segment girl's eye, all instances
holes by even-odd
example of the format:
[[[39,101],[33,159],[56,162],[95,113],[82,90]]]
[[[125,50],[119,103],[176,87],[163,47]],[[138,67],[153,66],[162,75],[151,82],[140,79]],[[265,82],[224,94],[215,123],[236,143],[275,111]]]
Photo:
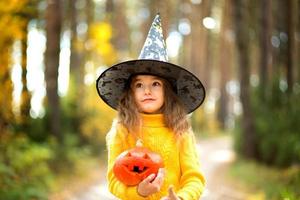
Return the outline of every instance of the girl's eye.
[[[142,88],[143,85],[140,83],[136,83],[135,86],[135,88]]]
[[[161,83],[159,82],[155,82],[154,81],[153,86],[161,86]]]

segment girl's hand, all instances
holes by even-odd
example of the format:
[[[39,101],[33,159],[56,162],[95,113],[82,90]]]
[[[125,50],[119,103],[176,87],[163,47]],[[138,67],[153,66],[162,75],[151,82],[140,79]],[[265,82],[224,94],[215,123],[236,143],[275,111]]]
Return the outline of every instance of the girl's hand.
[[[150,195],[159,191],[160,191],[161,186],[162,186],[165,174],[165,170],[164,168],[160,168],[158,172],[156,178],[154,173],[150,175],[141,182],[138,185],[137,190],[138,194],[144,197],[146,197]]]
[[[160,199],[163,200],[181,200],[181,198],[177,196],[173,189],[173,186],[170,186],[168,190],[168,196],[166,196]]]

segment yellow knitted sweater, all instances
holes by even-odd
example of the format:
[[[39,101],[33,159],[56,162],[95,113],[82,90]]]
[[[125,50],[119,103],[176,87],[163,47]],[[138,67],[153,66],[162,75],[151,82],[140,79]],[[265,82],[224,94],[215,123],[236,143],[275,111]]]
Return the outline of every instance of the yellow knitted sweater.
[[[120,153],[135,146],[136,140],[132,135],[127,133],[126,129],[118,123],[113,124],[111,129],[107,136],[108,158],[108,165],[107,178],[110,192],[122,200],[158,200],[162,197],[167,195],[168,187],[173,184],[174,190],[178,196],[185,200],[198,200],[204,188],[204,178],[200,170],[199,159],[196,150],[194,136],[192,132],[185,133],[177,143],[174,133],[166,127],[163,121],[163,115],[159,114],[145,115],[143,113],[143,125],[141,130],[143,134],[140,139],[142,138],[143,146],[161,155],[163,159],[166,172],[164,182],[160,191],[147,197],[143,197],[138,194],[136,186],[128,186],[117,180],[113,173],[112,169],[116,158]]]

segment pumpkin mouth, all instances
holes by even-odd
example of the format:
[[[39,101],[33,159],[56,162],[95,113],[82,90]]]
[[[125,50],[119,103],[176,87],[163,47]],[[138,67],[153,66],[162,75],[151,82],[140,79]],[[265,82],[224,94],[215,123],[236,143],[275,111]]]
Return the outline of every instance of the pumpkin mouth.
[[[149,168],[147,167],[143,167],[141,171],[139,166],[134,166],[133,169],[134,172],[141,173],[147,170]]]
[[[145,166],[143,167],[135,165],[131,166],[127,165],[125,167],[131,171],[137,173],[142,173],[144,172],[149,168]]]

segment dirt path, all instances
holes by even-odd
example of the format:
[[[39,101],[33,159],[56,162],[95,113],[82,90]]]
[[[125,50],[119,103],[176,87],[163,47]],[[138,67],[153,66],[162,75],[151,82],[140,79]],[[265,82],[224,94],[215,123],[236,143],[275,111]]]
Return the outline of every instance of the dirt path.
[[[206,184],[206,189],[203,194],[201,200],[242,200],[246,199],[246,195],[242,192],[239,191],[232,186],[226,179],[226,172],[230,164],[234,161],[235,157],[234,152],[232,148],[232,141],[230,137],[222,137],[220,138],[215,138],[202,141],[199,142],[198,147],[201,156],[200,158],[202,165],[202,169],[207,181]]]
[[[231,162],[236,158],[232,149],[232,142],[230,137],[222,137],[220,138],[216,138],[200,141],[197,146],[198,150],[200,154],[200,158],[203,172],[206,178],[207,187],[202,196],[201,200],[242,200],[246,199],[245,195],[241,192],[237,192],[234,188],[226,184],[226,180],[224,180],[224,173]],[[104,176],[105,174],[99,176],[99,180],[85,190],[73,195],[69,196],[66,200],[116,200],[108,191]]]

